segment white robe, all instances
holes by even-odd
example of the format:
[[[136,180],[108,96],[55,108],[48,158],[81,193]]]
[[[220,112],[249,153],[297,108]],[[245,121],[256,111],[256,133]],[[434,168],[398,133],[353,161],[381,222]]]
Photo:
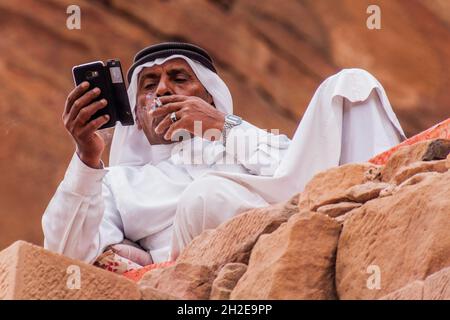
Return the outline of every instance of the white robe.
[[[184,247],[203,230],[216,227],[221,223],[248,209],[286,200],[303,189],[308,180],[316,173],[339,164],[364,161],[402,141],[405,137],[381,85],[375,78],[365,71],[358,69],[347,69],[325,80],[317,90],[302,119],[292,141],[282,135],[275,137],[246,122],[230,130],[227,141],[241,136],[244,128],[259,133],[262,138],[246,150],[232,150],[227,146],[227,152],[237,159],[237,163],[230,165],[219,164],[224,149],[220,142],[210,142],[197,138],[185,143],[203,147],[202,156],[206,163],[200,165],[184,164],[182,158],[183,143],[163,146],[152,146],[151,158],[148,163],[140,165],[127,164],[117,165],[102,169],[89,168],[74,154],[64,178],[46,209],[42,221],[46,248],[73,258],[92,263],[109,245],[121,242],[125,238],[137,242],[150,253],[155,263],[176,258]],[[175,146],[181,147],[178,153],[172,151]]]

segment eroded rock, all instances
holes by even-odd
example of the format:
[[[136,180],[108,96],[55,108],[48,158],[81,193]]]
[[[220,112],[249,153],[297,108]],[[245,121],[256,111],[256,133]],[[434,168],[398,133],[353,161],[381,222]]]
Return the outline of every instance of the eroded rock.
[[[286,203],[267,207],[250,210],[239,215],[215,229],[203,233],[195,238],[183,251],[176,262],[205,266],[215,271],[219,271],[219,269],[227,263],[238,262],[247,264],[252,249],[260,235],[273,232],[292,215],[298,212],[298,208],[296,202],[299,196],[296,196]]]
[[[402,168],[398,169],[396,175],[391,179],[393,183],[398,185],[400,184],[409,178],[419,173],[428,172],[435,172],[442,173],[448,170],[446,166],[446,160],[438,160],[434,161],[420,161],[412,163]]]
[[[239,279],[240,279],[247,269],[247,265],[242,263],[229,263],[224,266],[220,271],[217,277],[213,282],[210,300],[228,300],[232,291],[235,287]]]
[[[424,297],[423,295],[424,300],[450,300],[450,267],[441,270],[435,273],[427,278],[424,284]]]
[[[428,140],[416,143],[412,145],[405,146],[396,151],[389,159],[383,169],[381,174],[382,176],[382,181],[387,182],[391,180],[401,168],[418,161],[426,161],[441,160],[446,158],[450,152],[450,140],[446,139],[436,139],[434,140]]]
[[[412,186],[402,188],[390,197],[376,199],[365,204],[360,208],[354,210],[350,218],[345,221],[342,233],[339,241],[336,268],[336,282],[338,294],[341,299],[377,299],[403,287],[416,280],[421,280],[445,267],[450,265],[450,209],[450,172],[431,176]],[[375,275],[367,271],[369,267],[375,267],[380,269],[381,285],[380,290],[371,290],[367,285],[368,278]]]
[[[342,197],[342,192],[356,185],[359,185],[367,182],[367,178],[366,174],[370,169],[377,170],[378,166],[368,163],[361,164],[349,164],[333,168],[316,174],[306,186],[304,191],[300,194],[299,203],[299,210],[307,212],[312,211],[323,205],[339,202]],[[333,198],[339,198],[334,202],[330,202],[328,201]]]
[[[145,293],[146,289],[153,290],[148,293],[153,295],[155,289],[158,293],[167,297],[175,296],[184,299],[208,299],[210,295],[212,282],[215,277],[214,271],[212,269],[205,266],[188,264],[189,263],[179,263],[173,266],[161,269],[156,269],[146,273],[139,282],[139,286],[144,293],[144,297],[148,295]]]
[[[23,241],[17,241],[9,247],[0,252],[0,299],[8,299],[29,300],[37,299],[41,300],[66,299],[86,300],[109,299],[126,299],[135,300],[140,299],[141,295],[136,284],[124,277],[79,261],[54,253]]]
[[[341,216],[354,209],[358,208],[363,204],[352,202],[339,202],[341,203],[326,205],[318,208],[316,212],[321,213],[327,215],[334,218],[340,216]]]
[[[341,227],[336,221],[325,215],[317,213],[309,213],[308,215],[302,214],[297,214],[271,234],[261,236],[253,250],[247,270],[238,282],[231,294],[231,299],[336,299],[336,293],[334,283],[334,271],[336,248]]]
[[[349,202],[364,203],[370,200],[377,198],[382,190],[386,189],[390,185],[386,183],[374,182],[369,182],[353,186],[346,190],[330,195],[330,197],[317,204],[313,206],[312,210],[316,211],[319,207],[330,204],[336,204],[342,202]]]
[[[422,281],[417,280],[411,283],[410,283],[404,287],[389,294],[379,299],[380,300],[423,300],[424,286],[424,282]]]
[[[449,268],[445,268],[429,276],[423,281],[417,280],[410,283],[404,287],[379,299],[382,300],[450,300],[450,266]]]

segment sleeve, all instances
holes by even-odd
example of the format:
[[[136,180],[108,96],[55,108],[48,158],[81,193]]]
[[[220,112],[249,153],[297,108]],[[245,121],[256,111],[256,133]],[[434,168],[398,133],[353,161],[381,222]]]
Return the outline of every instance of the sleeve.
[[[269,176],[273,175],[280,162],[286,153],[290,143],[290,139],[285,135],[278,134],[278,130],[271,130],[271,132],[261,129],[245,121],[239,125],[234,127],[228,132],[226,142],[226,151],[227,157],[231,157],[240,164],[247,169],[248,173],[264,176]]]
[[[72,158],[64,178],[46,209],[42,219],[42,224],[44,235],[44,248],[89,263],[93,263],[98,255],[109,245],[121,242],[123,238],[123,224],[112,194],[106,180],[107,169],[94,169],[84,164],[75,152]]]

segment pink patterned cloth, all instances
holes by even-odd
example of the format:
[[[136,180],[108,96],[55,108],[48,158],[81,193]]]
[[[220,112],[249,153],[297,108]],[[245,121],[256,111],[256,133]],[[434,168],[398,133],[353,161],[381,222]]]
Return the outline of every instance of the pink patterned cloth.
[[[121,256],[116,253],[111,249],[109,249],[99,256],[94,263],[94,265],[101,268],[115,273],[122,274],[128,271],[135,270],[143,267],[142,266],[126,258]]]
[[[125,239],[122,243],[116,244],[108,247],[106,251],[98,257],[94,263],[94,265],[109,271],[122,274],[128,271],[135,270],[151,264],[153,263],[152,259],[149,253],[144,250],[135,243]]]

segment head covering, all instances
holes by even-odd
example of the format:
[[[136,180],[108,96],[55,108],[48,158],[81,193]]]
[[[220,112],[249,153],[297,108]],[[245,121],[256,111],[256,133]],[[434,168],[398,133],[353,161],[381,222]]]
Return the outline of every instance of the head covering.
[[[135,68],[147,62],[150,62],[160,58],[165,58],[174,55],[182,55],[200,63],[202,65],[217,74],[217,72],[213,64],[212,58],[210,56],[207,51],[195,45],[187,43],[171,42],[164,43],[153,45],[143,49],[136,54],[134,58],[133,64],[130,68],[127,75],[128,82],[130,83],[133,72]]]
[[[215,105],[217,109],[228,114],[233,113],[233,103],[230,91],[226,85],[216,72],[215,68],[212,65],[212,60],[206,52],[206,51],[194,45],[182,43],[164,43],[155,46],[151,46],[139,52],[135,58],[135,62],[128,72],[129,84],[128,90],[128,95],[133,117],[135,117],[135,111],[137,88],[138,76],[143,68],[164,64],[166,61],[178,58],[184,59],[190,66],[198,79],[212,97]],[[110,152],[110,166],[121,165],[144,165],[149,163],[156,164],[161,161],[170,157],[172,148],[178,143],[154,145],[150,144],[143,131],[137,129],[137,125],[129,126],[123,126],[119,123],[117,123],[112,141]],[[175,52],[179,54],[170,54]],[[156,57],[156,59],[148,60]]]

